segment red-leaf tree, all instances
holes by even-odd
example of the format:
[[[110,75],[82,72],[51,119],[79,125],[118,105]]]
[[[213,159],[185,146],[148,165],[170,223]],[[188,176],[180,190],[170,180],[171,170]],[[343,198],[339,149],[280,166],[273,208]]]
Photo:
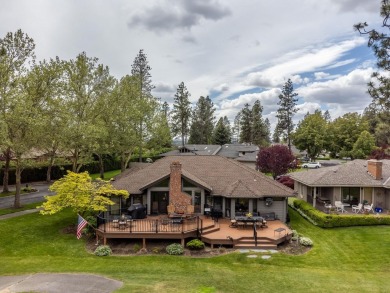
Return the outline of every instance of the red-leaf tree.
[[[287,173],[291,169],[296,168],[296,162],[295,158],[291,153],[287,147],[282,145],[273,145],[273,146],[261,149],[258,154],[257,162],[257,166],[260,171],[266,173],[271,173],[274,179],[278,176]]]

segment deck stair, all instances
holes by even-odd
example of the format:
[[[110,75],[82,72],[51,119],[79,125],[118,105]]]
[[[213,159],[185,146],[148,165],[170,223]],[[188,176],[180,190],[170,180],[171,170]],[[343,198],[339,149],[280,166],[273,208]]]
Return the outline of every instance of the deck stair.
[[[202,235],[206,235],[211,233],[216,232],[220,230],[219,224],[215,222],[213,223],[207,223],[209,224],[203,227]]]
[[[256,247],[256,242],[254,238],[252,237],[242,237],[244,238],[235,239],[233,243],[234,243],[233,247],[239,249],[275,249],[277,248],[277,244],[275,244],[274,240],[264,237],[258,237],[257,241],[257,245]]]

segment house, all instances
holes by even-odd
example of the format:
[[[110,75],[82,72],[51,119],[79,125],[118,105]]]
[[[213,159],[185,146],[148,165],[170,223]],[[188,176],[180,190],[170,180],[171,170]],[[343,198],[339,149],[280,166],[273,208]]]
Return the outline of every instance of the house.
[[[359,203],[371,203],[377,208],[386,209],[390,209],[390,160],[354,160],[346,163],[331,167],[292,173],[290,174],[294,182],[294,189],[297,193],[298,197],[310,203],[314,206],[320,202],[329,202],[333,204],[336,201],[341,201],[348,205],[355,205]]]
[[[147,215],[167,214],[167,206],[174,206],[176,213],[183,213],[187,205],[193,205],[195,214],[202,215],[212,210],[220,212],[221,216],[233,218],[237,212],[260,212],[260,214],[273,213],[282,221],[286,221],[287,213],[287,198],[294,195],[293,190],[254,170],[242,164],[235,160],[220,156],[210,155],[194,155],[184,156],[167,156],[153,163],[134,170],[130,169],[122,174],[112,183],[115,188],[128,190],[130,194],[129,202],[120,204],[128,206],[134,203],[141,203],[147,206]]]
[[[234,159],[244,164],[253,169],[256,169],[257,154],[259,150],[259,147],[255,145],[239,144],[212,145],[186,144],[184,147],[178,147],[178,149],[165,153],[161,154],[162,157],[171,156],[182,156],[197,155],[220,156]]]

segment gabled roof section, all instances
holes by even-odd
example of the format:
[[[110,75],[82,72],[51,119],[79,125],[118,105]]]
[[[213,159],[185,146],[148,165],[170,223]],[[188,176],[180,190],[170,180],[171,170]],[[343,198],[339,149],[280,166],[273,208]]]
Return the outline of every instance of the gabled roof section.
[[[240,180],[233,182],[231,185],[227,186],[226,190],[225,190],[224,194],[226,197],[237,198],[256,198],[256,196],[257,192],[253,190],[243,182]]]
[[[192,183],[199,186],[204,188],[205,189],[209,191],[212,191],[212,187],[208,184],[194,175],[185,170],[182,169],[182,177],[183,177]]]
[[[375,180],[372,175],[369,174],[367,170],[367,160],[354,160],[337,166],[314,169],[291,173],[291,178],[308,186],[345,186],[368,187],[383,187],[390,188],[390,160],[382,160],[382,180]]]
[[[196,185],[200,186],[210,191],[210,195],[231,196],[234,194],[238,196],[239,190],[246,194],[252,194],[256,197],[272,196],[279,197],[293,196],[294,191],[259,172],[254,170],[235,160],[217,156],[199,156],[171,156],[165,157],[142,169],[124,176],[113,182],[115,188],[128,190],[132,194],[138,194],[142,193],[144,189],[169,176],[170,172],[170,166],[172,162],[179,161],[182,165],[182,176]],[[232,186],[228,192],[227,187],[239,180],[235,190]]]

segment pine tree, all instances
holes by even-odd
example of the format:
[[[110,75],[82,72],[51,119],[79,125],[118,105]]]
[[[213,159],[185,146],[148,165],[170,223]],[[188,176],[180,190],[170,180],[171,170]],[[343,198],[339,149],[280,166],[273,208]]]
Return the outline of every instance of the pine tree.
[[[278,123],[277,127],[285,137],[287,140],[288,147],[291,152],[291,133],[293,132],[294,126],[292,119],[295,113],[297,112],[296,103],[298,99],[293,98],[299,94],[293,92],[293,85],[291,79],[289,79],[285,84],[282,89],[282,94],[279,95],[279,100],[278,105],[280,106],[277,112]]]
[[[226,144],[231,142],[231,139],[230,132],[226,124],[227,117],[226,116],[223,118],[221,117],[218,121],[216,126],[214,130],[213,137],[213,144],[222,145]]]
[[[252,141],[252,112],[249,107],[251,106],[247,103],[241,111],[240,120],[240,128],[241,126],[240,135],[240,142],[243,143],[251,143]]]
[[[257,100],[254,104],[251,111],[252,117],[251,126],[252,136],[251,134],[252,139],[251,143],[252,143],[259,146],[263,146],[267,145],[267,129],[262,117],[263,106],[261,104],[259,100]]]
[[[193,112],[191,128],[190,129],[190,134],[189,143],[194,144],[210,144],[212,139],[214,124],[215,117],[213,115],[215,111],[215,108],[210,98],[201,96],[198,101]]]
[[[142,49],[141,49],[136,57],[133,62],[132,67],[131,74],[136,77],[137,77],[138,83],[139,99],[147,102],[153,99],[151,92],[154,87],[151,80],[151,76],[150,72],[151,68],[148,64],[147,57],[144,53]],[[141,118],[137,127],[138,138],[139,142],[139,161],[142,162],[142,149],[145,139],[147,128],[145,124],[145,119]],[[145,107],[144,111],[150,111],[154,112],[155,109],[151,109],[150,107]]]
[[[189,132],[189,125],[191,117],[191,105],[189,99],[190,94],[187,89],[183,82],[181,82],[178,87],[175,95],[172,113],[172,131],[174,135],[180,134],[182,139],[182,146],[184,147],[185,142]]]
[[[236,116],[235,115],[233,130],[232,128],[233,135],[232,140],[235,142],[239,142],[240,140],[240,131],[241,129],[240,124],[241,116],[241,112],[240,110]]]

